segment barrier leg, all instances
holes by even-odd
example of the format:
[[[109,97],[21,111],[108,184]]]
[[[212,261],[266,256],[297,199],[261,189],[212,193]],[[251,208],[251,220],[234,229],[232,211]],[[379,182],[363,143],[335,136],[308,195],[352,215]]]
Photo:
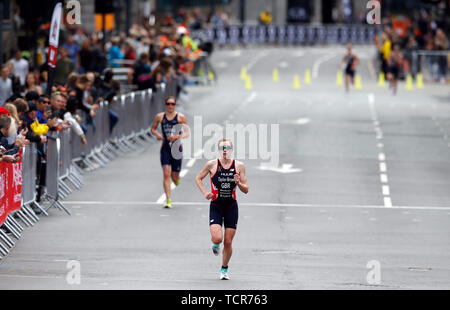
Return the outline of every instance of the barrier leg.
[[[99,167],[105,167],[105,164],[98,158],[94,152],[92,152],[88,157],[90,161],[91,159],[98,164]]]
[[[143,140],[149,143],[153,143],[154,141],[155,140],[151,138],[147,133],[149,133],[145,129],[141,131],[140,136]]]
[[[64,211],[69,215],[71,215],[71,213],[65,208],[63,204],[58,201],[58,200],[54,198],[49,195],[47,195],[49,200],[51,200],[52,201],[48,208],[47,207],[47,212],[50,208],[54,207],[58,208],[60,211]]]
[[[95,170],[97,168],[91,161],[89,158],[85,157],[83,160],[84,164],[91,170]]]
[[[3,225],[11,232],[16,239],[19,239],[21,237],[20,233],[15,230],[9,223],[5,222]]]
[[[10,216],[8,216],[7,219],[6,219],[9,224],[13,226],[16,230],[17,231],[20,233],[25,229],[18,223],[19,222],[15,220],[14,217]]]
[[[27,207],[27,205],[23,205],[21,210],[35,223],[36,223],[40,220],[39,219],[34,212]]]
[[[81,176],[83,175],[83,171],[73,162],[75,161],[72,161],[72,165],[70,165],[70,168],[72,172],[77,174]]]
[[[48,214],[40,205],[40,204],[35,201],[33,201],[32,204],[36,206],[45,216],[48,216]]]
[[[78,183],[70,173],[66,178],[77,190],[80,190],[81,188],[81,184]]]
[[[0,229],[0,237],[5,243],[6,244],[11,248],[15,245],[13,241],[4,231]]]
[[[96,152],[95,150],[95,155],[104,163],[105,167],[110,161],[109,159],[105,157],[106,156],[102,154],[101,150],[97,150]]]
[[[58,201],[55,201],[56,204],[69,215],[71,215],[71,213],[65,208],[63,204]]]
[[[105,146],[105,151],[107,151],[110,155],[115,157],[116,158],[120,156],[119,150],[115,147],[109,143],[108,142]]]
[[[64,199],[69,195],[58,183],[58,194],[60,198]]]
[[[23,212],[19,210],[17,213],[17,214],[19,217],[24,223],[27,227],[31,227],[34,226],[34,225],[30,219],[28,218],[27,217]]]
[[[136,150],[136,147],[129,142],[126,137],[120,142],[122,142],[122,146],[123,145],[127,148],[128,148],[130,152],[132,152]]]
[[[64,183],[62,179],[61,178],[58,182],[58,184],[64,191],[67,195],[70,195],[73,191]]]
[[[77,181],[80,186],[84,185],[83,184],[83,182],[82,175],[78,173],[76,169],[74,169],[76,168],[72,169],[70,174],[72,178],[73,178]]]
[[[6,246],[4,246],[0,241],[0,254],[4,255],[2,256],[7,256],[8,253],[9,255],[9,251]]]

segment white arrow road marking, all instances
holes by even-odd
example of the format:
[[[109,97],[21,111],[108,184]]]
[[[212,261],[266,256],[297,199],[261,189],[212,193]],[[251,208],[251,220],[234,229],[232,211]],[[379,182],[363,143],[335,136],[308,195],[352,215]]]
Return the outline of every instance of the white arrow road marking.
[[[300,172],[303,170],[301,169],[296,169],[291,167],[294,165],[290,164],[283,164],[281,168],[279,167],[270,166],[266,164],[261,164],[258,168],[258,169],[268,171],[272,171],[285,174],[290,173]]]

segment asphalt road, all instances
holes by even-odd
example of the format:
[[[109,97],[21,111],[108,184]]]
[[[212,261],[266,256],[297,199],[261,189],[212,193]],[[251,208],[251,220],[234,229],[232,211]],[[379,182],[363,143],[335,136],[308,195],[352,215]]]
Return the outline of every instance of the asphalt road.
[[[342,46],[307,48],[254,48],[216,51],[212,57],[219,79],[216,85],[189,88],[188,98],[180,108],[193,126],[195,117],[202,116],[202,125],[217,124],[268,125],[279,125],[279,136],[270,137],[269,147],[279,140],[278,165],[263,169],[266,159],[245,159],[250,190],[248,195],[238,194],[240,217],[230,267],[231,281],[218,281],[221,260],[211,253],[208,221],[209,204],[197,189],[193,179],[208,159],[184,160],[182,184],[173,191],[173,210],[161,209],[162,173],[159,161],[159,144],[154,144],[112,162],[105,168],[86,174],[83,190],[73,193],[64,203],[74,213],[71,217],[54,209],[34,227],[27,229],[9,256],[0,263],[0,289],[345,289],[450,289],[450,98],[448,86],[426,84],[424,89],[405,90],[405,83],[400,83],[398,96],[393,96],[387,88],[378,87],[370,65],[374,52],[373,47],[356,47],[362,61],[360,68],[362,89],[345,94],[343,86],[336,86],[336,75],[345,50]],[[79,263],[81,284],[70,284],[66,277],[74,268],[67,263],[74,260]],[[239,74],[245,65],[252,80],[252,90],[246,90]],[[300,89],[293,89],[294,74],[300,75]],[[311,84],[306,84],[304,78],[306,69],[311,70]],[[272,82],[272,71],[278,67],[279,82]],[[209,137],[204,135],[200,149],[192,148],[193,152],[201,151]]]

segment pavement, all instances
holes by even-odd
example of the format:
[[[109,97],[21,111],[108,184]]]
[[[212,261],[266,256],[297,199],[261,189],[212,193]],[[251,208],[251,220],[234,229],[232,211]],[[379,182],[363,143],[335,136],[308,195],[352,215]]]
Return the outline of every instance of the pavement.
[[[209,205],[196,187],[194,179],[208,159],[204,157],[184,159],[181,183],[173,192],[173,209],[163,209],[162,172],[159,161],[159,144],[155,143],[111,162],[107,167],[85,174],[85,186],[62,202],[72,213],[72,217],[53,209],[33,227],[26,229],[9,256],[0,261],[0,289],[190,289],[234,290],[265,289],[450,289],[450,93],[447,85],[425,84],[424,89],[406,90],[405,82],[400,83],[398,96],[393,96],[387,87],[379,87],[370,62],[375,52],[372,46],[359,46],[355,48],[362,62],[358,71],[361,75],[362,89],[345,93],[343,86],[336,85],[336,75],[345,50],[343,46],[304,47],[252,47],[237,49],[218,49],[212,56],[218,78],[217,84],[188,88],[189,94],[179,109],[187,116],[194,137],[209,124],[255,126],[263,142],[267,142],[278,165],[267,165],[268,159],[261,157],[261,147],[255,160],[250,158],[250,149],[242,149],[250,189],[248,195],[238,193],[239,222],[229,269],[231,281],[219,281],[221,258],[212,254],[208,222]],[[200,145],[192,142],[192,153],[206,154],[211,136],[203,132]],[[251,77],[252,88],[247,90],[240,76],[243,65]],[[300,89],[293,89],[295,73],[300,76]],[[271,128],[278,128],[278,135],[264,135],[263,126],[270,133]],[[278,67],[279,81],[273,82],[272,71]],[[305,72],[310,69],[311,83],[305,83]],[[240,133],[231,138],[236,140],[252,133]],[[202,127],[192,125],[201,115]]]

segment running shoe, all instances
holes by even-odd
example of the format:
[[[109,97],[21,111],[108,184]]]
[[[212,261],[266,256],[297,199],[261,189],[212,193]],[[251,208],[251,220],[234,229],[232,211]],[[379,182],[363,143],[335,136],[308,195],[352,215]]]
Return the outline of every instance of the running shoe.
[[[218,256],[220,252],[220,246],[221,245],[217,246],[214,244],[213,243],[212,249],[215,256]]]
[[[171,199],[167,199],[167,201],[164,207],[165,208],[172,208],[172,203]]]
[[[230,280],[229,276],[228,275],[228,269],[221,268],[223,269],[221,269],[220,280]]]

